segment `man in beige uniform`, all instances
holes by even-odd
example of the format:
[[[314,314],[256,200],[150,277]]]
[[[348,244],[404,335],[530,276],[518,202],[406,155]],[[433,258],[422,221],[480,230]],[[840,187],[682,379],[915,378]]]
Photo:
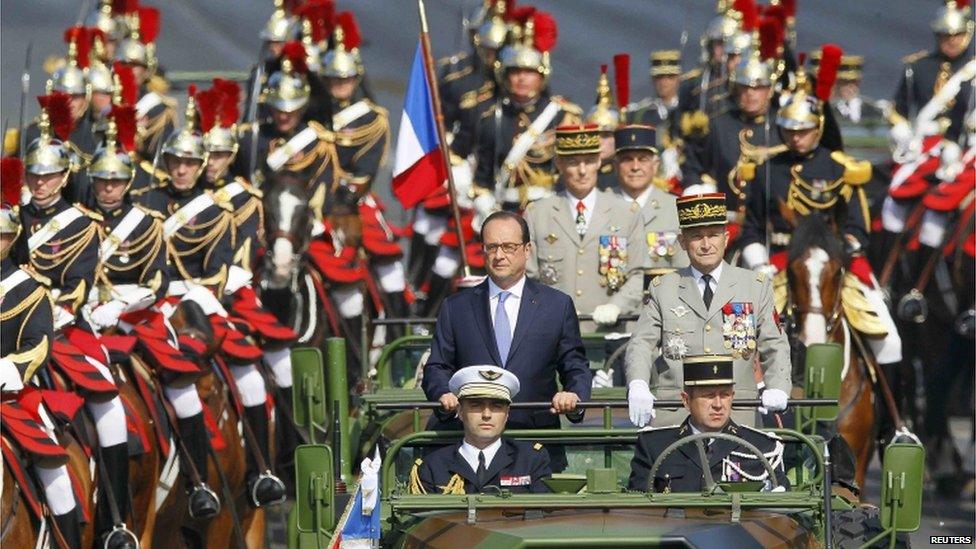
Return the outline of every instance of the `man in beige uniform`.
[[[649,289],[649,284],[654,277],[688,266],[688,257],[677,241],[679,227],[675,196],[663,190],[655,182],[660,160],[656,145],[657,133],[655,127],[644,125],[620,126],[615,133],[616,150],[615,161],[619,187],[616,192],[624,201],[640,205],[644,220],[648,258],[645,273],[645,296]]]
[[[556,131],[556,165],[566,190],[530,205],[525,212],[533,245],[527,268],[527,275],[572,296],[579,314],[591,314],[598,328],[608,329],[616,324],[620,314],[635,314],[639,309],[642,297],[643,272],[647,257],[644,223],[638,203],[629,204],[613,194],[599,191],[596,186],[598,180],[600,139],[598,125],[558,127]],[[583,331],[590,331],[584,322]]]
[[[722,260],[727,244],[725,196],[721,193],[680,197],[676,203],[681,231],[679,243],[689,256],[690,266],[654,279],[626,353],[626,373],[631,421],[641,427],[654,418],[654,425],[678,424],[685,413],[676,410],[654,410],[654,399],[678,399],[683,381],[682,361],[686,356],[719,353],[734,356],[734,380],[737,394],[746,399],[760,397],[763,404],[760,412],[781,411],[786,408],[791,387],[789,343],[776,317],[771,279],[764,274],[731,266]],[[756,417],[752,411],[740,411],[734,414],[739,424],[756,425]],[[752,369],[757,352],[764,379],[757,386]]]

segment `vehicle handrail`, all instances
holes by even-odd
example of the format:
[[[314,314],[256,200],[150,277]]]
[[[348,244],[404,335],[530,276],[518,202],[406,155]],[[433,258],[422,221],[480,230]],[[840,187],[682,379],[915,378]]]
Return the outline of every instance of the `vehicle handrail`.
[[[402,411],[418,409],[437,409],[441,407],[440,402],[422,401],[413,402],[392,402],[376,403],[372,406],[377,410],[391,410]],[[616,400],[585,401],[577,404],[577,409],[607,408],[620,409],[628,407],[628,402],[622,399]],[[838,399],[794,399],[789,401],[789,406],[837,406]],[[547,409],[551,408],[551,403],[546,401],[537,401],[533,402],[515,402],[510,405],[512,409]],[[733,401],[733,408],[749,408],[762,406],[762,401],[758,399],[743,399]],[[654,407],[667,408],[683,407],[682,400],[655,400]]]

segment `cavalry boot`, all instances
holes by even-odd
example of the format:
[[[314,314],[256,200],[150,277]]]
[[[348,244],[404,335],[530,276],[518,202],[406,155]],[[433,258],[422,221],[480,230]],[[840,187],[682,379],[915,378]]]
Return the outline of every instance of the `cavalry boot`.
[[[253,505],[257,507],[279,504],[285,500],[286,490],[283,482],[269,469],[261,471],[254,454],[259,451],[266,464],[270,467],[269,436],[269,430],[267,413],[263,404],[256,406],[244,408],[244,419],[248,422],[257,441],[258,448],[251,448],[246,452],[248,463],[248,491]]]
[[[424,307],[420,312],[420,317],[430,317],[435,315],[438,307],[445,296],[449,292],[452,280],[448,278],[444,278],[435,274],[431,274],[427,300]]]
[[[190,516],[196,519],[209,519],[220,513],[220,501],[215,492],[207,485],[208,469],[208,454],[209,436],[206,430],[202,412],[191,417],[178,419],[178,425],[179,431],[187,454],[199,474],[201,484],[190,487],[188,502],[188,509]],[[189,463],[185,467],[189,471]]]
[[[409,311],[404,292],[394,292],[384,293],[384,302],[387,308],[387,318],[409,318]],[[387,344],[401,337],[405,334],[405,325],[390,325],[386,326]]]
[[[78,514],[78,508],[62,515],[55,515],[53,518],[58,531],[67,545],[68,549],[81,549],[81,535]]]
[[[294,488],[294,453],[297,446],[302,443],[302,438],[290,418],[279,411],[277,415],[275,424],[278,441],[278,448],[275,469],[281,473],[282,480],[290,488]],[[282,397],[281,401],[277,402],[277,406],[292,409],[293,387],[279,389]]]
[[[368,349],[364,350],[360,349],[361,345],[361,335],[362,315],[356,315],[358,316],[342,319],[343,324],[346,329],[347,339],[346,357],[347,379],[347,384],[352,394],[358,394],[361,389],[359,385],[362,375],[360,363],[364,354],[368,357]]]
[[[427,278],[428,267],[429,260],[432,254],[431,250],[436,248],[427,244],[425,239],[426,235],[416,232],[414,232],[411,238],[410,249],[407,268],[407,276],[408,280],[415,288],[419,288]]]
[[[104,494],[99,499],[96,514],[96,525],[98,538],[104,540],[104,546],[110,549],[125,549],[138,547],[138,541],[134,534],[121,524],[114,524],[107,498],[112,497],[117,505],[120,523],[125,523],[129,516],[129,466],[128,443],[122,443],[113,446],[101,448],[102,464],[106,470],[99,473],[106,475],[111,485],[112,494]]]

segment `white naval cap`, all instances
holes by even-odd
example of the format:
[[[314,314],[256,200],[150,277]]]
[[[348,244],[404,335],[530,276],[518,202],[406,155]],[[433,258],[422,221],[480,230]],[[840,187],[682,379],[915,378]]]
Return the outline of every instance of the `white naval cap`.
[[[493,365],[481,365],[464,367],[455,372],[449,382],[449,388],[459,399],[468,398],[490,398],[504,400],[510,402],[519,393],[520,385],[518,378],[511,372]]]

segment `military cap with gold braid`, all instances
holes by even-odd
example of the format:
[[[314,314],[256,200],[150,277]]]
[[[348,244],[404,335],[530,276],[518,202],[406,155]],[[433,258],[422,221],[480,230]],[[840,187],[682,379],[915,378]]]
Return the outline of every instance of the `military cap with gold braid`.
[[[599,153],[600,149],[600,127],[595,124],[573,125],[560,126],[556,128],[556,154],[562,156],[566,155]]]
[[[727,221],[726,197],[724,193],[711,193],[679,197],[676,202],[680,228],[685,229],[694,227],[718,225],[725,225]]]
[[[681,73],[681,54],[680,50],[655,50],[650,53],[650,77],[663,76],[679,76]]]
[[[486,398],[502,400],[511,402],[520,390],[520,384],[518,378],[508,370],[492,365],[463,367],[453,374],[449,382],[449,390],[460,399],[471,398]]]
[[[726,385],[734,383],[733,370],[733,357],[729,355],[696,355],[686,357],[683,361],[683,369],[684,383],[685,387],[703,386]]]

